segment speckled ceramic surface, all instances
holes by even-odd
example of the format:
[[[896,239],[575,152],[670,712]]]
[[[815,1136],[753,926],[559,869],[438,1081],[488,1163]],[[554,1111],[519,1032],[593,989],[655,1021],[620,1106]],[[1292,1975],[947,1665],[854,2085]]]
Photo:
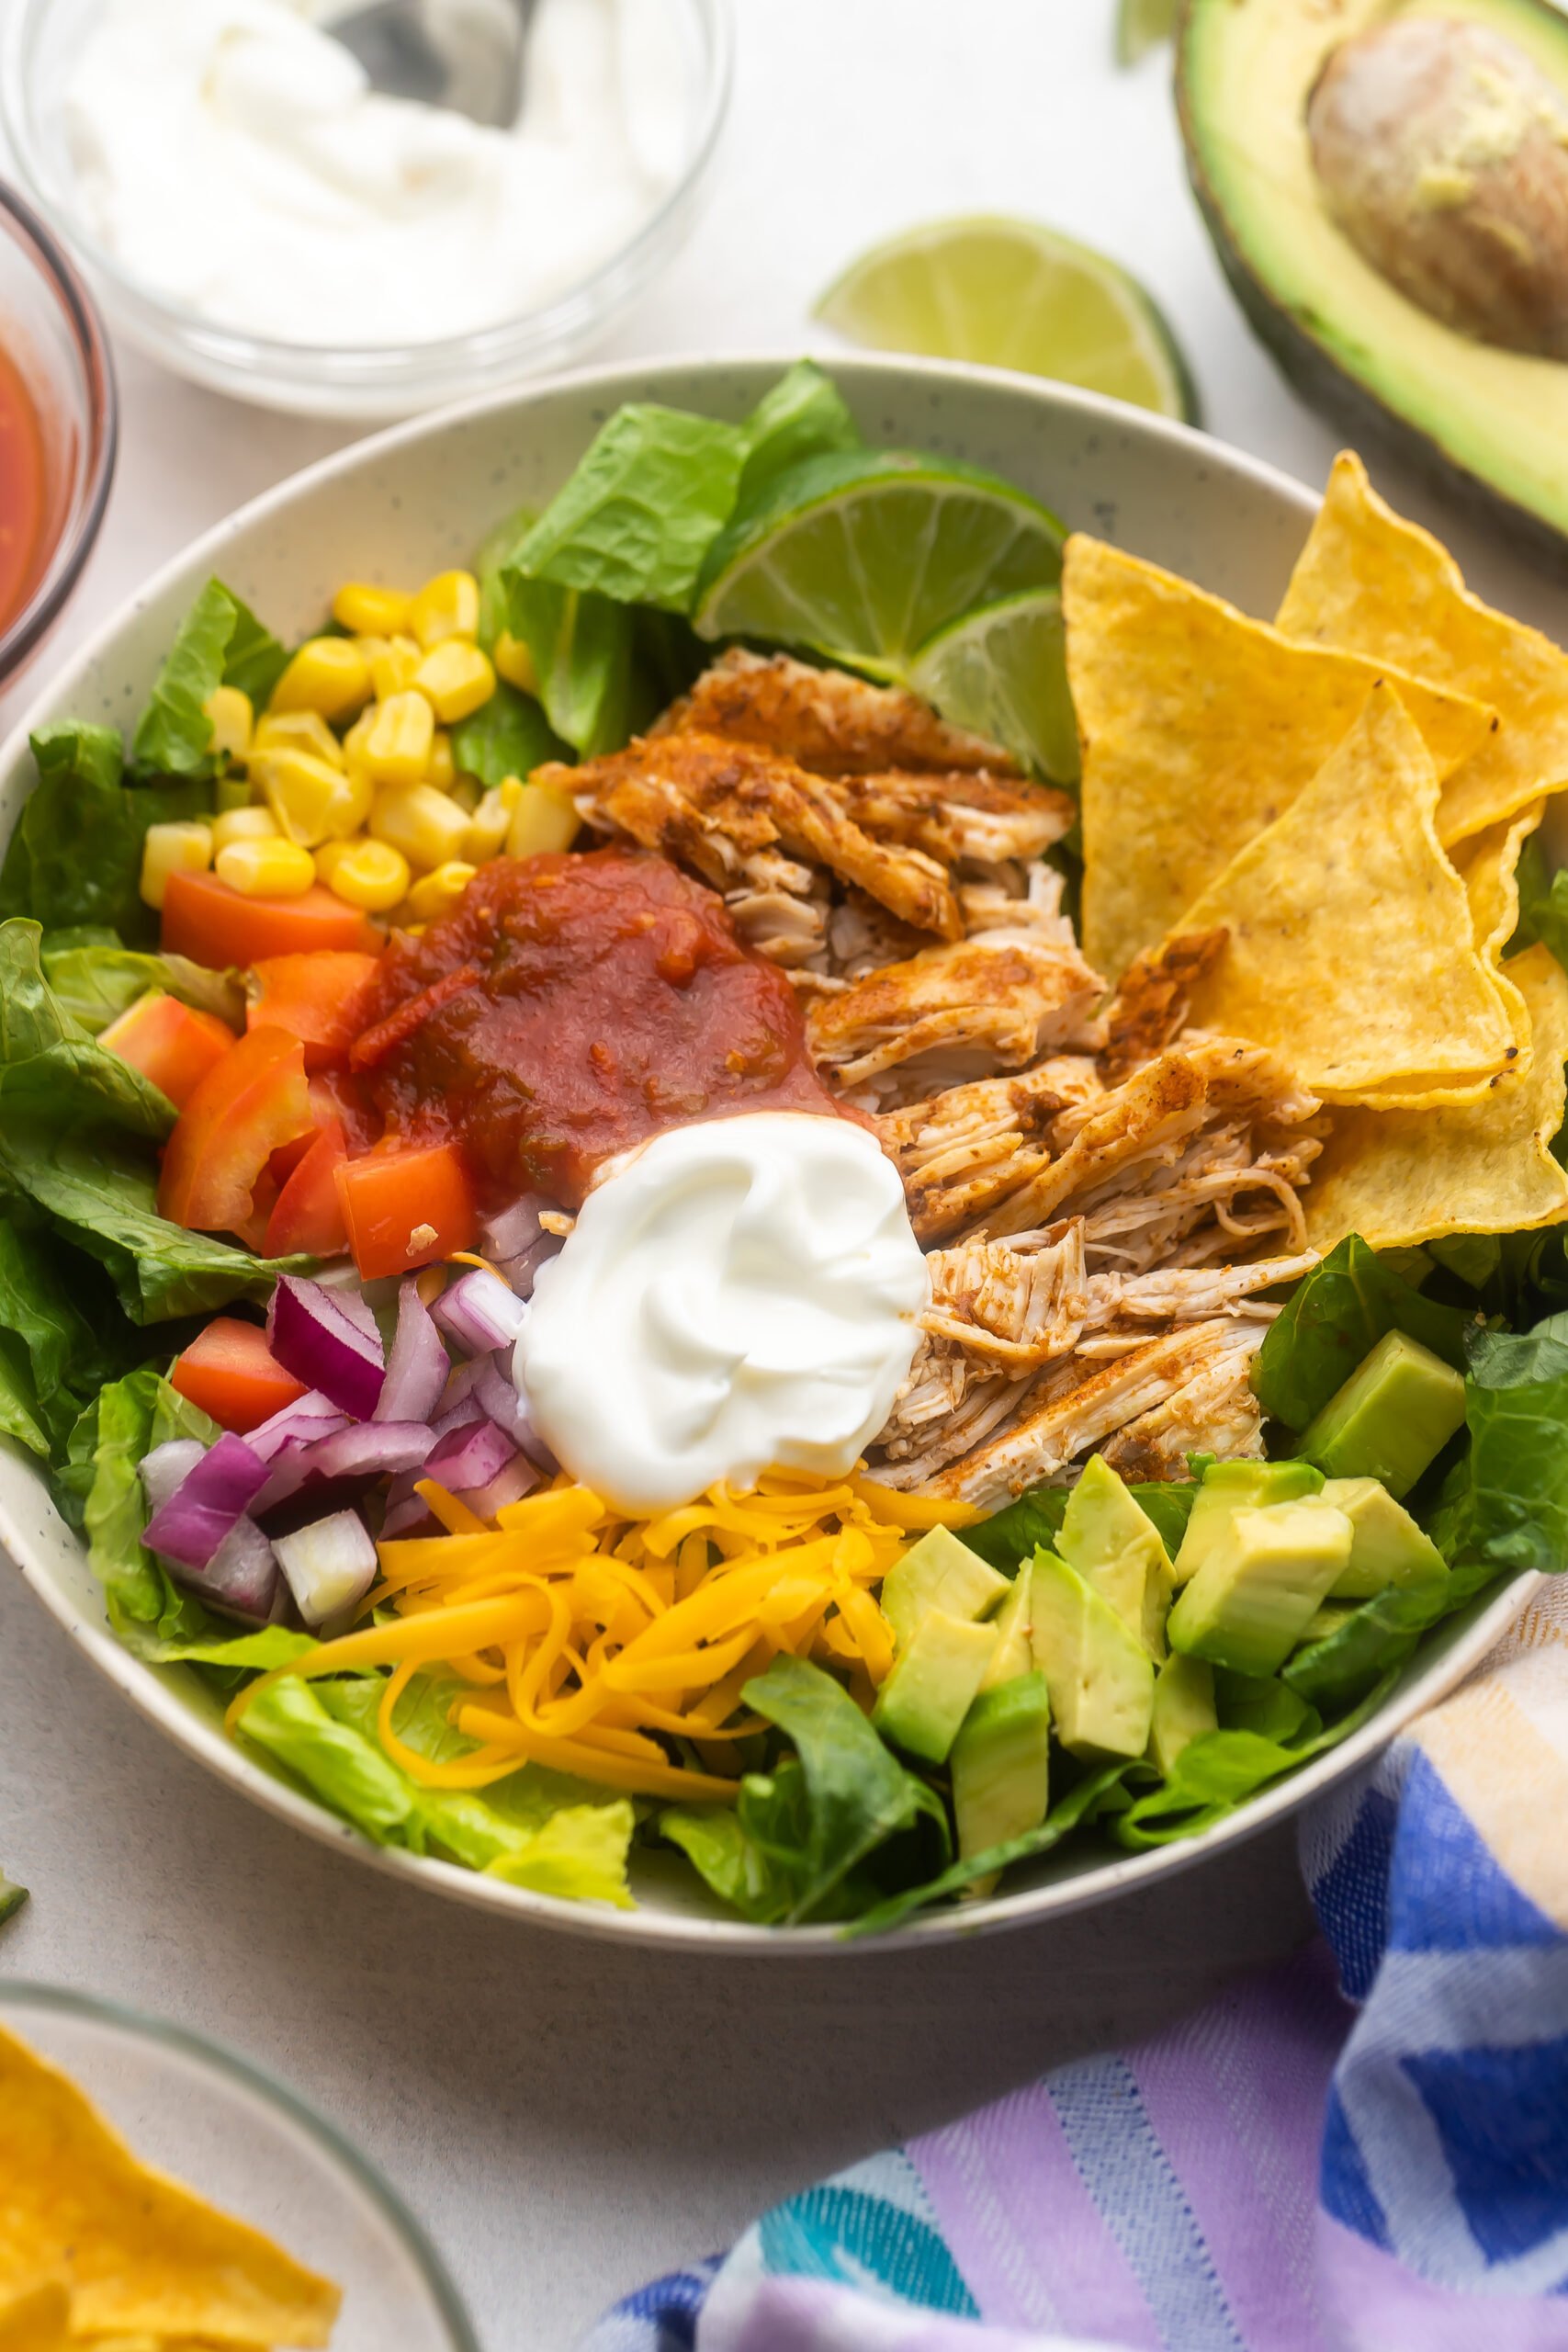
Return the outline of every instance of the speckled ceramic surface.
[[[59,673],[26,725],[67,715],[130,725],[182,614],[206,578],[216,571],[285,639],[316,627],[334,584],[346,575],[403,582],[470,560],[479,537],[517,505],[540,505],[564,478],[598,426],[624,401],[650,399],[736,419],[750,410],[782,362],[694,362],[592,371],[391,431],[327,460],[239,512],[164,569]],[[866,438],[952,455],[1010,476],[1076,526],[1111,538],[1261,615],[1274,610],[1315,503],[1313,495],[1269,468],[1179,425],[1053,385],[942,364],[858,359],[833,363]],[[118,1689],[190,1754],[269,1810],[390,1872],[467,1902],[588,1935],[779,1953],[833,1947],[833,1929],[765,1930],[719,1914],[675,1857],[648,1857],[633,1873],[639,1907],[627,1913],[564,1903],[426,1859],[378,1849],[223,1738],[218,1705],[188,1670],[147,1668],[114,1641],[85,1558],[28,1461],[0,1440],[0,1535],[39,1599]],[[1536,1579],[1528,1577],[1441,1627],[1423,1645],[1376,1718],[1358,1735],[1202,1837],[1141,1856],[1075,1846],[990,1900],[911,1922],[897,1941],[973,1934],[1081,1906],[1188,1866],[1277,1820],[1358,1768],[1477,1663],[1522,1606]],[[0,838],[8,834],[33,777],[24,726],[0,750]]]

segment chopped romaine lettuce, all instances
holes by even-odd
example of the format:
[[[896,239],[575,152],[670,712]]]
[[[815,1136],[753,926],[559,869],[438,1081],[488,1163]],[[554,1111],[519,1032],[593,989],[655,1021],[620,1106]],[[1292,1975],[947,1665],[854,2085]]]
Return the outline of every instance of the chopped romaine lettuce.
[[[1400,1329],[1456,1368],[1463,1368],[1465,1334],[1474,1317],[1428,1299],[1409,1285],[1359,1237],[1353,1234],[1341,1242],[1298,1283],[1268,1333],[1254,1366],[1253,1386],[1265,1412],[1292,1430],[1303,1430],[1376,1344],[1390,1329]]]
[[[45,976],[40,956],[41,932],[37,922],[18,917],[0,923],[0,1124],[8,1131],[25,1125],[53,1134],[107,1126],[152,1142],[163,1140],[175,1123],[175,1107],[153,1083],[117,1055],[105,1049],[62,1006]]]
[[[706,550],[734,506],[747,452],[742,429],[648,402],[621,407],[603,428],[568,481],[514,551],[513,566],[525,577],[630,604],[648,603],[676,611],[686,611]]]
[[[1043,1824],[1020,1837],[958,1861],[934,1878],[891,1895],[864,1910],[845,1931],[851,1937],[890,1932],[919,1908],[962,1893],[977,1880],[987,1878],[1015,1863],[1038,1857],[1053,1849],[1072,1830],[1094,1815],[1113,1794],[1129,1768],[1123,1763],[1111,1763],[1085,1775],[1055,1804]]]
[[[143,835],[151,824],[208,815],[212,806],[211,786],[200,779],[147,784],[126,782],[120,737],[112,728],[60,720],[35,731],[30,742],[39,779],[21,810],[0,868],[0,918],[29,916],[49,931],[74,925],[107,926],[129,944],[150,944],[157,936],[157,917],[139,895]]]
[[[284,650],[241,601],[217,580],[208,582],[181,624],[136,728],[132,747],[133,764],[141,775],[210,779],[220,764],[210,747],[212,728],[203,707],[220,684],[237,684],[256,703],[266,700],[288,658]]]
[[[1556,1314],[1525,1333],[1472,1328],[1467,1351],[1466,1417],[1471,1446],[1447,1477],[1427,1529],[1454,1569],[1472,1561],[1494,1568],[1561,1571],[1568,1558],[1568,1314]]]
[[[629,609],[604,596],[531,578],[510,567],[504,572],[509,630],[527,645],[536,665],[539,699],[552,730],[585,758],[623,746],[631,733],[634,701],[634,616]]]
[[[849,408],[835,384],[815,362],[798,361],[764,394],[741,429],[747,447],[733,511],[735,517],[744,515],[764,497],[778,476],[811,458],[861,447],[861,438]]]
[[[126,1645],[142,1655],[161,1655],[167,1645],[204,1644],[221,1638],[221,1630],[197,1599],[175,1589],[166,1571],[141,1540],[150,1514],[140,1475],[141,1461],[155,1447],[175,1438],[194,1438],[209,1446],[220,1434],[217,1424],[172,1388],[155,1370],[145,1366],[106,1386],[82,1417],[72,1435],[67,1474],[81,1493],[89,1563],[103,1587],[111,1624]]]
[[[538,702],[500,679],[493,693],[479,709],[455,726],[452,731],[452,753],[457,767],[491,788],[512,777],[525,779],[536,766],[572,757],[571,747],[555,733]]]
[[[244,1023],[244,997],[236,977],[198,965],[182,956],[129,949],[121,945],[116,933],[99,926],[82,926],[46,934],[41,946],[42,969],[61,1008],[95,1037],[150,990],[161,990],[239,1029]]]

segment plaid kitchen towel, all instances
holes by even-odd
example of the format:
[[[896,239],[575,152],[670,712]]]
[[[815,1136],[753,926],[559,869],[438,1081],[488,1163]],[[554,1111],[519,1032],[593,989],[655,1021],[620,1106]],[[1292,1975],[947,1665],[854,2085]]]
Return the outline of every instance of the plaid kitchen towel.
[[[656,2283],[606,2315],[586,2352],[1568,2352],[1568,1593],[1558,1583],[1541,1589],[1508,1639],[1461,1690],[1413,1724],[1377,1765],[1306,1816],[1302,1854],[1324,1941],[1142,2045],[1071,2064],[954,2124],[871,2159],[767,2212],[724,2258]]]

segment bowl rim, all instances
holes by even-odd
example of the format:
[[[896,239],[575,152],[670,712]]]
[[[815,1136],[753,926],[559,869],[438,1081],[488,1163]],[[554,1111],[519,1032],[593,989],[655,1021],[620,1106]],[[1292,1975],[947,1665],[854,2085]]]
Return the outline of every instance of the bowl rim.
[[[175,2022],[101,1996],[30,1978],[0,1978],[0,2021],[10,2006],[88,2020],[195,2061],[220,2077],[229,2077],[286,2117],[345,2173],[402,2241],[451,2336],[453,2352],[482,2352],[478,2335],[446,2266],[412,2211],[363,2151],[289,2086],[231,2046]]]
[[[472,331],[421,343],[306,344],[215,323],[131,276],[81,220],[44,163],[35,130],[28,60],[34,33],[55,0],[16,0],[0,29],[0,114],[17,170],[33,200],[100,279],[134,333],[166,336],[217,375],[260,374],[270,389],[301,381],[345,398],[357,391],[369,400],[400,389],[412,379],[461,381],[467,374],[519,366],[580,337],[640,285],[710,176],[731,108],[736,46],[734,0],[684,0],[700,29],[702,47],[697,119],[691,144],[676,179],[630,240],[546,303]]]
[[[1151,1885],[1262,1832],[1373,1758],[1414,1717],[1451,1691],[1507,1631],[1542,1579],[1526,1570],[1471,1606],[1468,1622],[1444,1655],[1420,1669],[1418,1650],[1403,1684],[1357,1733],[1196,1836],[1088,1868],[1075,1876],[914,1917],[884,1934],[848,1939],[838,1924],[768,1928],[721,1915],[578,1903],[521,1888],[430,1857],[380,1846],[245,1753],[186,1705],[168,1675],[124,1648],[106,1624],[89,1623],[33,1558],[27,1536],[0,1494],[0,1541],[41,1603],[139,1713],[220,1780],[321,1843],[341,1845],[381,1872],[497,1915],[599,1940],[698,1951],[813,1957],[942,1943],[1028,1925]],[[494,390],[394,424],[328,455],[245,503],[175,554],[107,616],[43,689],[0,745],[0,789],[21,757],[41,706],[67,696],[141,608],[187,571],[215,570],[229,541],[255,522],[468,421],[572,392],[612,401],[660,382],[773,375],[799,352],[676,355],[600,364]],[[1311,520],[1316,496],[1278,469],[1182,423],[1077,388],[973,364],[882,354],[831,356],[838,378],[913,375],[932,384],[1000,387],[1021,401],[1067,409],[1091,428],[1139,431],[1259,485]],[[29,1475],[48,1498],[43,1475],[28,1464]]]
[[[34,592],[0,633],[0,683],[12,676],[53,625],[77,585],[98,537],[112,489],[118,452],[119,412],[118,383],[107,335],[95,301],[59,239],[38,213],[7,182],[0,179],[0,207],[63,308],[81,357],[87,389],[88,434],[83,464],[83,486],[64,535],[53,546]]]

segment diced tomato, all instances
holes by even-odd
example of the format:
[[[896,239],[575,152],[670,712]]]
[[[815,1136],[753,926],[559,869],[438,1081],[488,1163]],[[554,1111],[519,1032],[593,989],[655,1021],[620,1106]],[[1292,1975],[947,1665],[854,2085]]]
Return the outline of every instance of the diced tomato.
[[[178,1357],[170,1374],[171,1385],[225,1429],[244,1433],[307,1392],[303,1385],[286,1370],[271,1355],[263,1328],[229,1316],[216,1317]]]
[[[235,1034],[218,1016],[191,1008],[165,992],[149,992],[99,1034],[99,1043],[149,1079],[179,1108],[183,1107],[200,1081],[235,1043]]]
[[[346,951],[326,950],[265,957],[253,966],[254,990],[247,1012],[247,1026],[276,1025],[298,1036],[305,1046],[306,1069],[312,1072],[334,1062],[346,1062],[351,1045],[364,1028],[379,967],[379,956]]]
[[[365,916],[318,884],[297,898],[266,899],[237,893],[210,872],[173,873],[166,883],[162,922],[163,948],[214,967],[245,967],[262,959],[313,951],[367,951],[379,938]]]
[[[342,1122],[334,1118],[322,1126],[310,1141],[278,1197],[265,1230],[264,1251],[269,1258],[303,1250],[322,1257],[345,1253],[349,1245],[344,1213],[335,1181],[336,1170],[346,1163],[348,1155]]]
[[[197,1230],[240,1231],[255,1212],[254,1195],[273,1150],[311,1129],[313,1123],[299,1040],[280,1030],[261,1028],[247,1032],[198,1085],[184,1108],[165,1148],[158,1195],[161,1215]]]
[[[471,1246],[477,1231],[478,1212],[471,1182],[459,1148],[450,1142],[409,1149],[378,1149],[340,1165],[335,1175],[355,1265],[363,1279],[394,1275]]]
[[[349,1156],[356,1156],[372,1148],[383,1136],[386,1122],[367,1102],[363,1082],[347,1069],[329,1069],[310,1074],[310,1091],[319,1126],[334,1116],[342,1120]]]

